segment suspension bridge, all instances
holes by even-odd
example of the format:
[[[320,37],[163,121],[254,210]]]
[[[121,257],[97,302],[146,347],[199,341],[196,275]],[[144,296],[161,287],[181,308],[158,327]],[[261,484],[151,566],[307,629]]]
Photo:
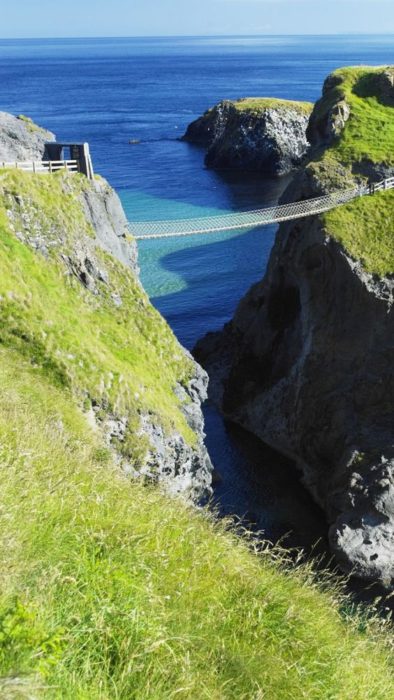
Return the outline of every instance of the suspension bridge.
[[[359,197],[375,194],[377,192],[394,188],[394,177],[372,184],[338,191],[318,197],[246,212],[234,212],[226,214],[183,219],[156,221],[138,221],[129,223],[129,230],[137,240],[168,238],[183,236],[188,236],[259,227],[307,217],[313,215],[323,213],[343,205]]]

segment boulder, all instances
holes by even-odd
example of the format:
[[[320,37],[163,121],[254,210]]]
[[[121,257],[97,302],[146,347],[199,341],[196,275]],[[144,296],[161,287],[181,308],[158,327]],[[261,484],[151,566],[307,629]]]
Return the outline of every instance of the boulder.
[[[0,163],[6,161],[21,161],[42,160],[44,155],[46,142],[50,142],[55,140],[54,134],[38,126],[30,119],[21,115],[17,117],[5,112],[0,112]]]

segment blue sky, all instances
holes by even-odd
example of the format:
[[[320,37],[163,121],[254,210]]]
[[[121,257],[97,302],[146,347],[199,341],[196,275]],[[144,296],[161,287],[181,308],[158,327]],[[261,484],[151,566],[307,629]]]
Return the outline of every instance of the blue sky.
[[[62,0],[0,0],[0,4],[7,4],[7,9],[1,14],[0,37],[117,36],[242,34],[367,33],[394,33],[394,0]]]

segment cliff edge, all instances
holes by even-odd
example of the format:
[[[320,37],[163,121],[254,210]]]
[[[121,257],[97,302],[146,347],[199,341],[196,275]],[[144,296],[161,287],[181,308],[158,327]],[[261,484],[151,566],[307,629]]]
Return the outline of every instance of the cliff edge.
[[[197,346],[196,355],[212,376],[212,393],[226,416],[246,427],[267,443],[294,459],[303,475],[304,483],[325,511],[329,525],[331,546],[344,570],[366,580],[381,580],[388,589],[394,584],[394,254],[393,235],[394,193],[390,191],[357,200],[324,215],[280,225],[264,279],[253,287],[242,300],[232,321],[219,334],[211,334]],[[393,137],[394,69],[361,67],[338,70],[325,81],[322,99],[314,107],[307,134],[314,149],[306,166],[295,178],[285,195],[285,201],[301,199],[377,179],[394,172]]]

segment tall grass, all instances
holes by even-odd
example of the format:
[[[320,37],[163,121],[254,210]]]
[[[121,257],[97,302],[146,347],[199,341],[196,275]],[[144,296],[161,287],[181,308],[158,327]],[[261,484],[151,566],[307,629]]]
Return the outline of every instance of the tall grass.
[[[185,699],[344,700],[385,700],[393,697],[393,654],[381,625],[340,615],[340,594],[321,591],[307,568],[292,571],[267,551],[256,555],[225,523],[218,523],[207,511],[197,511],[159,492],[122,478],[66,389],[55,388],[46,376],[11,349],[0,349],[0,551],[1,555],[0,656],[0,693],[4,697],[87,698]]]

